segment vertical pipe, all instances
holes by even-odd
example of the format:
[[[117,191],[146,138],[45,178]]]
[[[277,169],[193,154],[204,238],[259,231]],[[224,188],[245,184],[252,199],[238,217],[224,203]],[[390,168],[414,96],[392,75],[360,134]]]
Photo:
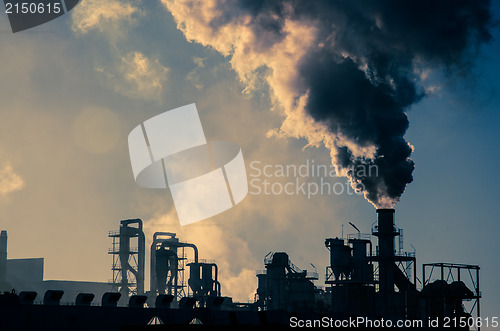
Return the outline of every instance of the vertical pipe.
[[[7,257],[7,232],[6,230],[2,230],[0,236],[0,283],[4,282],[6,281]]]
[[[194,262],[197,263],[198,263],[198,251],[197,247],[193,244],[187,243],[182,243],[178,245],[182,247],[191,247],[193,249],[194,253]]]
[[[145,238],[143,230],[142,219],[129,219],[127,220],[122,220],[121,222],[119,238],[120,238],[119,247],[119,254],[121,269],[121,289],[120,291],[124,297],[128,296],[130,291],[129,285],[128,272],[130,272],[134,275],[136,283],[136,292],[140,295],[144,294],[144,284],[145,262]],[[137,261],[137,267],[130,265],[130,257],[133,252],[131,250],[131,239],[137,237],[138,242]],[[131,224],[137,224],[137,228],[128,226]]]
[[[478,266],[476,269],[476,277],[477,281],[476,294],[478,298],[477,299],[477,314],[478,320],[481,315],[480,314],[480,300],[479,296],[480,296],[479,277],[479,272],[480,268]],[[479,326],[478,329],[480,331],[481,329]]]
[[[129,293],[128,280],[128,265],[130,247],[130,243],[127,229],[128,231],[127,223],[121,222],[119,237],[119,256],[121,268],[121,284],[120,291],[123,297],[128,297]]]
[[[158,292],[157,286],[156,271],[156,247],[157,243],[155,239],[156,233],[154,234],[152,245],[151,243],[150,254],[150,292],[155,296]]]
[[[393,272],[394,254],[395,245],[394,243],[394,239],[397,234],[394,225],[394,209],[377,209],[378,223],[378,232],[377,232],[379,247],[379,273],[380,291],[385,293],[394,292],[394,276]]]
[[[158,292],[158,287],[156,275],[156,251],[158,247],[158,244],[162,243],[167,240],[176,240],[176,233],[168,232],[156,232],[153,234],[153,238],[151,246],[150,259],[150,290],[153,294]],[[166,238],[160,238],[158,237],[168,237]],[[171,288],[168,289],[171,291]],[[170,292],[167,294],[171,294]]]
[[[142,220],[138,219],[139,228],[138,231],[138,273],[136,281],[137,281],[137,294],[142,295],[144,294],[145,267],[145,236],[143,231]]]
[[[417,265],[416,256],[415,254],[415,259],[413,263],[414,263],[413,268],[413,284],[415,285],[415,289],[417,286],[417,276],[416,278],[417,270]]]
[[[214,263],[213,265],[214,271],[214,278],[216,286],[216,294],[217,296],[221,296],[220,287],[220,283],[218,281],[218,268],[217,264]]]
[[[173,292],[172,290],[172,286],[169,287],[169,294],[173,293],[174,297],[174,301],[178,299],[179,293],[182,289],[179,288],[179,262],[180,260],[178,254],[178,249],[176,246],[175,251],[177,259],[176,264],[174,279]],[[184,258],[185,253],[183,247],[182,250],[181,258]],[[184,276],[182,279],[182,286],[184,286]],[[183,266],[184,270],[185,266]]]

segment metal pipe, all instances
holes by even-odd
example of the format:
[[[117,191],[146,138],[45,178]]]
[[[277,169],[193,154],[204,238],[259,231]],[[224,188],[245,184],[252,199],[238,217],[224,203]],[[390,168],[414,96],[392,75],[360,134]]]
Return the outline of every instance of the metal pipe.
[[[142,220],[137,218],[138,219],[132,219],[122,220],[120,230],[119,255],[121,266],[121,291],[125,296],[129,296],[129,287],[127,272],[130,271],[135,276],[137,293],[139,295],[144,294],[144,284],[145,262],[145,239]],[[138,238],[138,245],[137,270],[129,264],[129,258],[131,253],[130,240],[133,236]],[[137,228],[129,227],[130,224],[137,224]]]
[[[394,209],[377,209],[378,228],[376,233],[373,234],[378,237],[379,249],[379,276],[380,292],[394,292],[394,275],[393,270],[394,256],[394,239],[397,234],[394,227]]]
[[[216,295],[219,296],[221,295],[220,290],[220,283],[218,281],[218,268],[217,264],[213,263],[212,265],[215,270],[214,273],[214,281],[216,285]]]
[[[121,268],[121,284],[120,291],[125,298],[129,295],[128,280],[128,271],[130,267],[128,263],[129,257],[130,245],[129,238],[127,234],[127,228],[128,230],[127,223],[122,222],[120,227],[119,242],[119,256]]]
[[[168,232],[158,232],[153,235],[153,242],[151,246],[151,286],[150,290],[153,291],[157,290],[159,286],[158,281],[156,277],[156,257],[155,253],[157,244],[161,242],[163,246],[171,248],[169,249],[175,248],[177,253],[177,248],[181,247],[182,248],[188,247],[193,249],[194,253],[194,263],[198,264],[198,251],[197,247],[193,244],[187,243],[182,243],[178,241],[178,238],[175,238],[176,234]],[[177,269],[175,271],[173,289],[174,287],[174,297],[177,297],[178,285],[178,279],[179,275]],[[161,236],[168,236],[171,238],[158,238]],[[169,293],[170,295],[170,288]]]
[[[178,242],[174,242],[168,245],[175,247],[189,247],[193,249],[194,253],[194,262],[197,263],[198,263],[198,251],[197,247],[193,244],[187,243]]]
[[[138,235],[138,264],[137,287],[137,294],[140,295],[144,294],[145,269],[145,237],[144,233],[142,229],[142,222],[140,219],[140,229]]]
[[[221,285],[219,281],[215,281],[216,287],[216,292],[217,296],[219,296],[220,298],[221,294]]]
[[[215,281],[218,281],[218,268],[217,264],[213,263],[212,265],[214,268],[215,269],[214,278]]]
[[[197,263],[198,263],[198,251],[197,247],[193,244],[187,243],[179,243],[175,245],[178,245],[180,247],[189,247],[193,249],[194,251],[194,262]]]
[[[153,241],[150,248],[150,292],[157,293],[157,289],[156,270],[156,258],[155,254],[156,252],[156,244],[155,239],[153,236]]]
[[[166,232],[155,232],[153,235],[153,239],[150,250],[150,291],[156,293],[158,289],[158,283],[156,275],[156,253],[158,244],[170,240],[178,240],[176,237],[176,233]],[[158,238],[160,237],[168,237],[166,238]]]
[[[2,230],[0,236],[0,283],[4,282],[6,280],[7,258],[7,238],[8,238],[6,230]]]
[[[177,233],[165,232],[155,232],[153,236],[153,242],[156,242],[159,236],[166,236],[171,237],[166,239],[170,239],[175,238],[176,234]]]

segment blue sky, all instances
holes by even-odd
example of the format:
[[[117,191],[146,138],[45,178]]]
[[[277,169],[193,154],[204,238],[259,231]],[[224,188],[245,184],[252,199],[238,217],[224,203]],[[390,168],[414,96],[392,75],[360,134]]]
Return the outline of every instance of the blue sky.
[[[246,88],[229,60],[213,47],[187,41],[170,14],[159,1],[109,1],[108,6],[117,5],[112,15],[104,4],[99,9],[107,14],[92,22],[83,3],[97,4],[91,1],[85,1],[70,14],[29,31],[12,34],[5,15],[0,15],[0,55],[4,61],[0,74],[0,165],[9,186],[0,197],[0,227],[9,231],[9,258],[45,257],[45,278],[105,281],[111,278],[108,231],[117,229],[120,219],[140,217],[144,220],[149,241],[153,231],[177,231],[181,239],[198,244],[202,258],[215,260],[219,264],[223,293],[246,301],[256,287],[255,269],[263,269],[263,257],[270,251],[287,251],[296,265],[308,270],[312,262],[322,275],[328,261],[328,252],[324,246],[325,237],[340,236],[342,223],[346,232],[350,220],[366,233],[375,219],[375,208],[361,196],[340,195],[332,196],[318,195],[308,199],[300,195],[250,195],[238,206],[209,220],[180,228],[171,199],[166,191],[142,189],[134,183],[128,157],[127,136],[131,129],[146,119],[169,109],[196,102],[207,138],[236,141],[242,148],[247,166],[255,160],[268,164],[300,164],[313,159],[318,163],[330,164],[329,151],[323,147],[305,147],[306,139],[268,137],[267,133],[283,124],[282,110],[272,110],[272,100],[264,87],[249,93],[241,93]],[[444,262],[477,264],[481,266],[482,316],[494,316],[500,311],[498,277],[500,267],[497,262],[500,205],[496,202],[500,185],[498,143],[500,139],[499,97],[500,53],[499,30],[496,26],[491,44],[483,46],[472,75],[464,81],[434,72],[433,82],[441,88],[433,95],[420,101],[408,111],[410,125],[405,137],[415,148],[411,158],[415,161],[414,179],[396,206],[396,223],[405,230],[405,248],[416,247],[418,263],[417,276],[421,277],[421,263]],[[493,10],[500,19],[498,2]]]

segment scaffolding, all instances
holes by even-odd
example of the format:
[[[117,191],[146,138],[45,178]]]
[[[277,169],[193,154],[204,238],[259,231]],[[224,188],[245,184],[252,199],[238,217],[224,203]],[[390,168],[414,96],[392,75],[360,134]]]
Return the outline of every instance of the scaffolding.
[[[123,298],[132,295],[140,295],[144,294],[144,257],[145,243],[144,234],[142,228],[142,221],[139,219],[131,219],[129,220],[121,220],[120,231],[110,231],[108,237],[112,238],[112,246],[107,253],[113,256],[112,267],[113,278],[111,282],[115,291],[122,293]],[[137,227],[129,226],[137,223]],[[136,246],[131,246],[132,242],[135,242]]]
[[[438,293],[441,297],[444,306],[446,298],[459,298],[469,304],[462,304],[464,312],[471,316],[475,316],[476,322],[480,317],[480,302],[481,294],[479,286],[479,275],[480,267],[477,265],[473,265],[446,263],[431,263],[422,265],[423,287],[432,285],[432,282],[440,281],[442,285]],[[467,326],[471,326],[471,330],[481,330],[475,323]],[[454,288],[443,289],[445,283],[448,287],[456,284]],[[427,297],[436,297],[437,294],[432,294]],[[464,284],[465,288],[460,285]],[[456,290],[460,289],[461,293]]]

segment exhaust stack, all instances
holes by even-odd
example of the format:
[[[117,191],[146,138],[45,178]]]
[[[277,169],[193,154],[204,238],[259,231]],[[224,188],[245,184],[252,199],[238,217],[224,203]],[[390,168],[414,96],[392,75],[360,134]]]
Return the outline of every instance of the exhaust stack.
[[[395,247],[394,238],[400,234],[395,227],[394,219],[395,209],[377,209],[377,225],[373,234],[378,237],[379,257],[379,270],[380,292],[385,293],[390,293],[394,292],[394,275]]]
[[[7,232],[6,230],[2,230],[0,234],[0,284],[3,284],[6,280],[7,255]]]

